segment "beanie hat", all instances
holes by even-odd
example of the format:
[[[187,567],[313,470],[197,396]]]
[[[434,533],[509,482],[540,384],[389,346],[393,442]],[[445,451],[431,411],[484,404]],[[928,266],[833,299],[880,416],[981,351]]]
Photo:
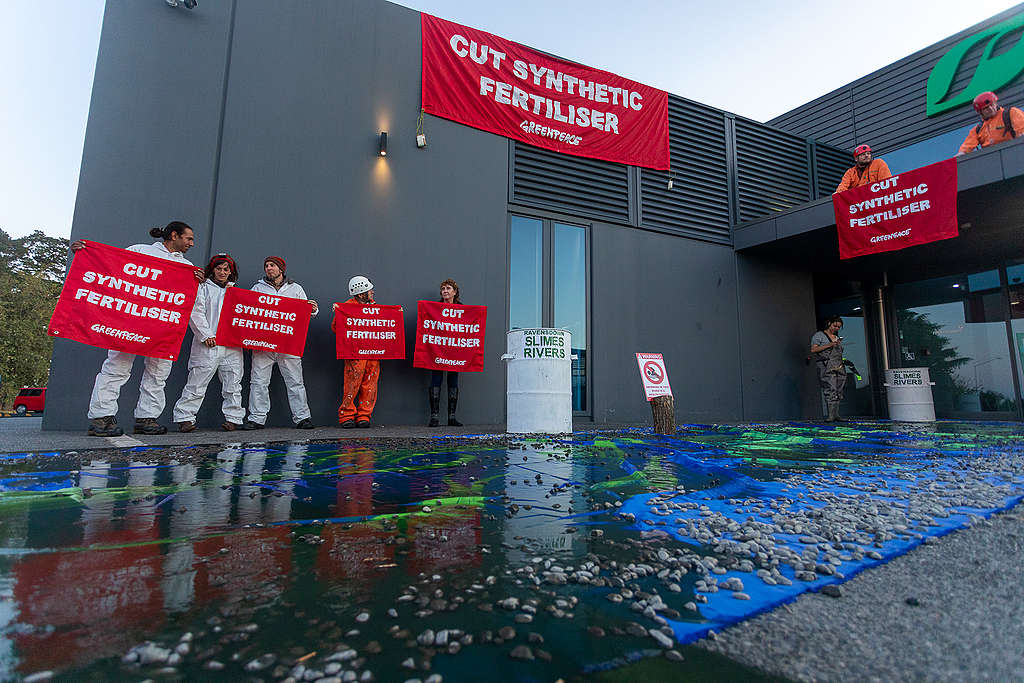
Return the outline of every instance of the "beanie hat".
[[[267,256],[264,261],[264,267],[267,262],[271,262],[278,266],[283,274],[286,270],[286,265],[285,260],[280,257],[276,256]]]

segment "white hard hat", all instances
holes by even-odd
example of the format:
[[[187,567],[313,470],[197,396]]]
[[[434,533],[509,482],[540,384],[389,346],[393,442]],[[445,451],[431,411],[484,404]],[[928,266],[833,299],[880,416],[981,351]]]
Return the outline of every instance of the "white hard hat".
[[[367,292],[373,289],[374,287],[370,280],[363,276],[356,276],[350,279],[348,287],[350,295],[354,296],[360,294]]]

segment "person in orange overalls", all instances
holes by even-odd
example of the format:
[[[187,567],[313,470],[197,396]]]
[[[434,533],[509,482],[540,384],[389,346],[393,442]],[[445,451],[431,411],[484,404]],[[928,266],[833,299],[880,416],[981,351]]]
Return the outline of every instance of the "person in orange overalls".
[[[344,362],[343,377],[344,384],[342,402],[338,410],[339,425],[346,429],[355,427],[370,428],[372,413],[376,403],[380,366],[380,360],[346,359]],[[365,276],[354,276],[349,283],[349,292],[352,297],[344,303],[373,304],[373,284]],[[335,321],[332,320],[331,329],[335,331]]]
[[[886,163],[880,159],[872,159],[872,152],[870,146],[865,143],[855,148],[853,155],[856,165],[847,170],[834,194],[853,188],[890,178],[892,175]]]
[[[979,147],[985,147],[1003,142],[1024,134],[1024,113],[1018,107],[1012,107],[1008,110],[998,106],[998,99],[994,92],[988,91],[977,95],[973,102],[974,108],[982,118],[982,122],[971,129],[956,156],[962,155],[975,150]]]

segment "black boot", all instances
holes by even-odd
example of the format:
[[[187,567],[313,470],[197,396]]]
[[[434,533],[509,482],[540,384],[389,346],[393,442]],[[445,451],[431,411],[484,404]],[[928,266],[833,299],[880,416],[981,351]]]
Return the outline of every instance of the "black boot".
[[[457,420],[455,414],[457,406],[459,391],[458,387],[448,387],[448,426],[455,426],[459,427],[463,426],[462,423]]]
[[[439,427],[439,414],[440,394],[441,390],[439,386],[432,386],[428,388],[428,393],[430,408],[430,420],[428,426],[431,427]]]

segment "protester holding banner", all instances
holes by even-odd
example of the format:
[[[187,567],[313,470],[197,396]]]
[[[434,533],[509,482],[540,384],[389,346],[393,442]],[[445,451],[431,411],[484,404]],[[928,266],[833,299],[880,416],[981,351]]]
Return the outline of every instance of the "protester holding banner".
[[[846,171],[834,194],[855,187],[859,187],[892,177],[892,175],[886,163],[880,159],[872,159],[872,151],[869,145],[863,144],[856,147],[853,153],[855,165]]]
[[[263,429],[270,409],[269,389],[273,368],[276,364],[284,380],[293,421],[297,429],[313,429],[303,377],[301,357],[284,353],[253,350],[250,376],[249,415],[242,427],[248,430]],[[286,277],[286,261],[279,256],[268,256],[264,261],[265,276],[251,287],[252,291],[309,301],[314,316],[319,312],[316,300],[308,299],[301,285]]]
[[[110,350],[95,380],[89,404],[88,415],[90,422],[88,434],[94,436],[118,436],[124,433],[116,421],[117,403],[121,388],[130,377],[136,354],[120,351]],[[166,433],[167,428],[157,422],[165,407],[165,383],[174,361],[146,356],[140,386],[140,394],[134,413],[135,418],[134,433],[139,434],[156,435]],[[130,246],[126,250],[163,259],[191,264],[184,255],[194,244],[194,232],[190,226],[180,221],[172,221],[162,228],[152,228],[149,235],[159,239],[151,244],[138,244]],[[71,246],[72,251],[77,252],[86,248],[86,243],[77,239]],[[202,282],[204,278],[203,271],[196,269],[196,279]]]
[[[220,428],[226,432],[241,429],[245,413],[241,402],[241,383],[243,372],[243,355],[241,349],[218,345],[216,331],[226,291],[238,281],[238,271],[234,260],[226,252],[213,256],[205,270],[206,280],[200,287],[190,320],[193,337],[188,365],[189,375],[181,396],[174,406],[172,418],[182,433],[196,430],[195,419],[214,374],[219,376],[222,389],[222,409],[225,421]]]
[[[815,359],[820,385],[826,405],[825,422],[839,421],[838,409],[843,396],[846,379],[846,370],[844,365],[842,339],[838,334],[843,324],[841,317],[834,315],[825,321],[824,329],[815,333],[812,337],[810,350]]]
[[[431,385],[429,389],[430,416],[429,427],[439,427],[440,389],[443,377],[447,374],[448,404],[448,426],[463,426],[455,416],[459,393],[459,373],[451,371],[431,370]],[[453,304],[461,304],[459,287],[453,279],[446,279],[439,285],[440,303]]]
[[[347,429],[355,427],[368,428],[376,402],[380,367],[380,360],[350,359],[346,358],[343,367],[343,398],[338,410],[338,416],[340,427]],[[364,276],[355,276],[350,279],[348,288],[351,298],[344,303],[365,305],[374,303],[374,286],[370,280]],[[331,329],[336,332],[336,320],[332,320]]]
[[[957,156],[973,151],[979,147],[986,147],[1013,139],[1018,136],[1024,134],[1024,113],[1018,107],[1012,107],[1008,110],[998,106],[998,98],[994,92],[989,91],[982,93],[975,97],[973,104],[974,108],[982,118],[982,122],[971,129],[964,142],[960,147]]]

